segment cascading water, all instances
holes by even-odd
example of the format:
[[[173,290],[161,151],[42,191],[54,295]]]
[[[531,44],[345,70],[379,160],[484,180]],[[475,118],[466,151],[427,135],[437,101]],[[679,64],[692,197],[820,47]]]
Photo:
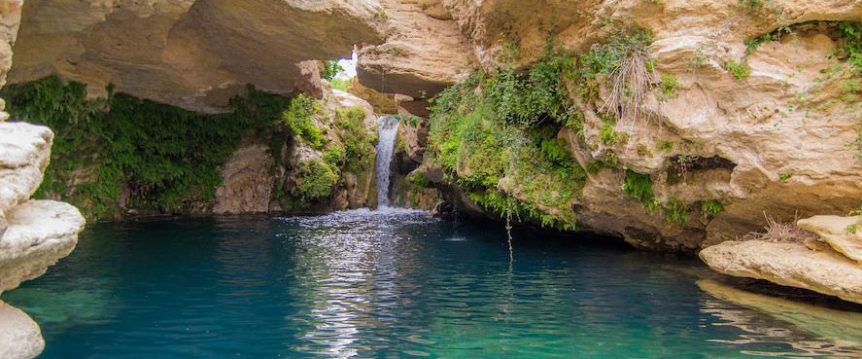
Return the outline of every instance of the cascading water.
[[[393,116],[383,116],[378,119],[378,131],[379,135],[377,147],[376,172],[376,179],[378,206],[381,208],[389,207],[390,203],[389,197],[390,169],[399,122],[397,117]]]

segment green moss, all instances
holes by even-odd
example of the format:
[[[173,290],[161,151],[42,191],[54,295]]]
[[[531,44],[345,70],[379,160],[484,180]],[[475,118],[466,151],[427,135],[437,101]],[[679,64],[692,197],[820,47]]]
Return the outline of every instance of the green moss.
[[[666,152],[672,152],[674,148],[674,144],[673,142],[660,140],[656,142],[656,149]]]
[[[783,172],[779,174],[779,180],[782,182],[787,182],[793,177],[793,173],[789,172]]]
[[[664,216],[667,221],[675,223],[681,225],[687,224],[689,217],[690,208],[683,202],[675,198],[671,198],[663,207]]]
[[[432,187],[431,181],[423,174],[417,171],[412,171],[407,177],[408,181],[414,185],[419,188],[428,188]]]

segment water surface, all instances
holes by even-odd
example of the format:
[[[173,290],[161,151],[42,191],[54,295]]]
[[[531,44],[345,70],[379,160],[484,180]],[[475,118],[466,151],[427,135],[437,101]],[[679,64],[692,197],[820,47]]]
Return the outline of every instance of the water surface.
[[[819,336],[799,323],[780,320],[774,315],[719,299],[698,288],[698,281],[711,275],[696,259],[639,252],[583,237],[558,238],[535,231],[515,232],[511,262],[503,228],[497,224],[456,224],[434,220],[424,212],[359,210],[318,217],[276,218],[258,217],[164,220],[90,226],[82,235],[77,250],[42,277],[4,295],[4,300],[28,312],[42,327],[47,346],[42,358],[407,358],[665,358],[802,357],[861,357],[858,347],[862,336],[851,333],[839,339]]]

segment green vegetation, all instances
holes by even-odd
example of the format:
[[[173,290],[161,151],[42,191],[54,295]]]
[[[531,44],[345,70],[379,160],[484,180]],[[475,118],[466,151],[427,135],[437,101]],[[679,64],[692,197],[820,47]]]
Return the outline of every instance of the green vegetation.
[[[52,165],[46,170],[45,179],[36,196],[42,198],[55,196],[79,206],[89,218],[105,218],[121,216],[120,197],[128,198],[125,207],[165,213],[189,210],[196,204],[210,202],[220,181],[218,168],[238,146],[243,134],[268,128],[278,121],[277,109],[287,105],[290,100],[250,89],[247,98],[236,98],[230,101],[235,110],[231,115],[202,115],[170,106],[111,92],[107,99],[86,99],[86,86],[75,82],[65,84],[54,76],[26,84],[10,85],[3,89],[3,96],[10,101],[9,112],[18,119],[43,124],[53,129],[56,135],[52,155]]]
[[[324,140],[321,130],[314,124],[314,116],[321,112],[321,106],[316,100],[304,94],[298,94],[290,104],[288,108],[283,114],[284,123],[291,134],[305,140],[312,147],[316,149],[322,148]]]
[[[107,98],[87,99],[85,85],[75,82],[65,84],[56,77],[48,77],[31,83],[6,86],[1,94],[10,101],[9,111],[15,118],[48,126],[55,132],[52,160],[36,198],[58,198],[76,205],[91,219],[119,218],[126,209],[134,209],[144,214],[185,213],[202,210],[214,201],[215,189],[222,183],[218,169],[238,147],[242,138],[250,136],[269,142],[271,154],[277,164],[282,162],[282,148],[289,139],[306,142],[311,147],[323,150],[323,160],[298,169],[302,180],[292,201],[304,205],[326,196],[338,180],[341,167],[353,169],[366,168],[373,159],[375,137],[367,135],[362,124],[364,113],[361,109],[348,109],[338,115],[340,141],[328,141],[313,119],[323,111],[319,102],[305,95],[299,95],[292,99],[269,94],[250,88],[244,94],[229,101],[233,112],[216,115],[204,115],[110,91]],[[278,197],[289,198],[281,188],[275,188]]]
[[[321,78],[331,82],[339,73],[344,72],[344,68],[340,65],[338,60],[331,60],[325,62],[322,70],[321,71]]]
[[[718,214],[724,212],[724,206],[720,201],[716,200],[706,200],[701,205],[701,211],[705,217],[709,218]]]
[[[369,169],[374,165],[375,151],[375,144],[377,141],[377,136],[376,132],[370,131],[366,128],[365,122],[366,114],[362,108],[355,106],[336,110],[336,126],[340,138],[343,145],[345,162],[343,164],[345,170],[355,173],[358,173]]]
[[[566,94],[563,79],[570,78],[575,65],[574,58],[565,56],[550,56],[547,60],[537,64],[525,74],[506,69],[499,69],[490,73],[478,73],[461,83],[446,90],[433,100],[429,140],[434,162],[443,168],[451,180],[462,186],[474,202],[505,217],[537,222],[556,228],[574,228],[575,218],[570,206],[584,184],[586,174],[556,137],[563,126],[575,126],[580,118]],[[517,199],[510,194],[517,193]]]
[[[672,152],[674,148],[674,144],[675,143],[667,141],[659,140],[656,143],[656,149],[666,152]]]
[[[783,172],[779,174],[779,180],[782,182],[788,182],[793,176],[794,175],[790,172]]]
[[[739,61],[733,59],[729,59],[725,64],[725,69],[733,75],[735,79],[740,80],[747,78],[751,75],[751,69],[746,61],[739,62]]]
[[[676,92],[681,86],[681,85],[675,76],[668,74],[661,75],[661,80],[659,86],[664,99],[668,99],[672,98],[676,96]]]
[[[638,173],[630,170],[626,170],[622,190],[625,195],[640,202],[649,213],[654,213],[661,208],[660,204],[656,198],[652,186],[652,180],[650,176]]]
[[[300,179],[297,184],[296,191],[302,203],[311,203],[316,200],[326,198],[330,196],[339,179],[337,169],[332,165],[320,160],[314,160],[302,164],[298,170],[298,176]]]
[[[612,123],[605,120],[600,128],[599,134],[599,138],[602,143],[607,146],[611,146],[615,144],[619,141],[619,136],[615,129],[615,125]]]

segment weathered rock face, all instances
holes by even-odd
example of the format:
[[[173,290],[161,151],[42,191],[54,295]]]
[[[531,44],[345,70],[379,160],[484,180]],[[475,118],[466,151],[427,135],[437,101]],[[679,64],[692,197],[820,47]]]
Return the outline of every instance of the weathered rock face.
[[[749,233],[763,226],[765,213],[784,221],[820,213],[843,214],[858,206],[862,193],[862,165],[857,158],[857,150],[847,147],[858,138],[860,95],[842,84],[859,80],[846,61],[832,56],[840,43],[833,25],[816,21],[858,21],[862,15],[862,3],[843,1],[772,1],[748,8],[733,0],[675,1],[580,1],[445,0],[441,2],[472,47],[479,64],[487,71],[500,67],[527,68],[546,56],[549,42],[559,52],[577,55],[587,52],[593,45],[610,42],[624,29],[636,27],[648,29],[655,39],[646,50],[654,69],[636,119],[618,119],[612,129],[622,140],[610,144],[602,139],[611,91],[608,78],[597,77],[600,87],[596,97],[586,101],[570,86],[571,96],[585,116],[583,130],[563,129],[559,136],[583,168],[613,158],[615,167],[590,174],[578,199],[570,203],[581,229],[621,236],[637,247],[689,252]],[[648,212],[636,201],[625,198],[622,190],[625,169],[649,176],[658,202],[679,202],[689,210],[688,220],[682,225]],[[748,49],[747,41],[786,26],[793,33]],[[721,203],[721,214],[701,213],[703,203]],[[509,195],[519,197],[520,188],[516,182],[501,189]],[[735,74],[729,68],[738,63],[750,70],[750,74]],[[671,80],[673,89],[664,94],[659,87]],[[380,63],[396,71],[397,65]],[[539,206],[542,211],[559,211]]]
[[[216,201],[212,213],[219,214],[267,213],[270,201],[274,178],[272,172],[274,161],[272,157],[268,152],[268,148],[261,144],[253,144],[240,147],[223,167],[221,174],[223,182],[216,192]]]
[[[782,285],[811,290],[823,294],[837,297],[851,302],[862,303],[862,266],[837,253],[831,252],[812,251],[800,243],[756,241],[727,241],[720,244],[709,247],[700,252],[700,258],[714,270],[733,276],[762,279]]]
[[[359,81],[365,86],[383,93],[394,93],[403,94],[418,99],[429,98],[455,82],[473,67],[473,53],[459,32],[458,27],[443,8],[439,0],[381,0],[382,10],[387,23],[385,42],[381,45],[361,47],[358,51],[359,60],[357,70]]]
[[[27,314],[15,308],[0,301],[0,357],[10,359],[27,359],[34,358],[40,354],[44,348],[45,344],[39,327]]]
[[[0,151],[3,155],[0,161],[0,215],[6,225],[0,233],[0,292],[15,288],[23,281],[37,277],[44,273],[48,267],[71,252],[77,242],[77,234],[83,229],[84,219],[76,208],[64,203],[52,201],[34,201],[28,200],[37,189],[41,182],[44,170],[48,164],[53,135],[48,128],[21,123],[0,123]]]
[[[383,39],[378,16],[381,10],[376,1],[351,0],[345,1],[262,0],[240,1],[215,0],[147,1],[143,2],[115,1],[86,2],[63,0],[25,2],[20,33],[14,46],[15,66],[9,80],[17,83],[35,80],[51,74],[86,83],[94,95],[104,95],[103,88],[112,83],[117,91],[198,111],[217,112],[224,110],[228,100],[248,83],[271,93],[288,94],[294,92],[302,78],[299,62],[349,57],[354,44],[377,43]]]

